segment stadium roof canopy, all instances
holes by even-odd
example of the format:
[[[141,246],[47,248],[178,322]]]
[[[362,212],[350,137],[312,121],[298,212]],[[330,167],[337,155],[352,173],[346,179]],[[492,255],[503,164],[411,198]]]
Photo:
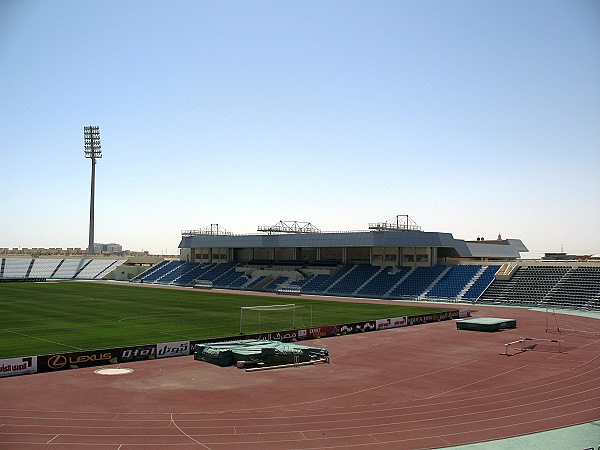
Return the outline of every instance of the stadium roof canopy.
[[[520,252],[528,252],[526,246],[518,239],[509,239],[489,241],[468,242],[459,239],[455,239],[451,233],[412,231],[399,231],[377,230],[371,231],[297,233],[275,234],[259,234],[237,235],[229,233],[225,234],[182,232],[182,239],[178,248],[253,248],[358,247],[428,247],[437,248],[439,256],[458,258],[475,258],[514,259],[520,257]]]

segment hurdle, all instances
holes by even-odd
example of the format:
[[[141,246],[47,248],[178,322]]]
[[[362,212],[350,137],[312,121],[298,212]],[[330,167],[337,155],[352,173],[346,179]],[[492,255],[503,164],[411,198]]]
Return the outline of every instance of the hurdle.
[[[511,342],[505,344],[505,350],[504,355],[508,356],[512,356],[518,353],[520,353],[524,351],[523,348],[523,339],[519,339],[519,340]],[[521,346],[521,347],[518,352],[513,353],[509,353],[509,349],[515,344],[519,344],[520,342]]]
[[[534,338],[526,337],[521,337],[520,339],[515,341],[511,342],[505,344],[505,355],[510,356],[530,350],[533,350],[538,342],[558,343],[558,353],[562,353],[562,346],[563,340],[553,339]],[[509,353],[509,350],[513,345],[521,343],[521,348],[513,353]],[[524,342],[529,341],[536,342],[532,345],[526,346]]]

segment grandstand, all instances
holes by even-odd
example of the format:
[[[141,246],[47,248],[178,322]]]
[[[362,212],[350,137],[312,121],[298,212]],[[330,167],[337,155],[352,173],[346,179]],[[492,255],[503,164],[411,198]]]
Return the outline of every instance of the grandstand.
[[[411,221],[407,227],[400,224],[370,224],[369,231],[337,232],[322,232],[310,224],[309,230],[281,221],[275,226],[258,228],[262,234],[233,235],[214,225],[204,230],[182,232],[180,261],[166,261],[131,280],[135,282],[189,286],[198,280],[210,281],[215,288],[276,292],[281,287],[307,294],[403,300],[499,304],[534,307],[600,309],[600,264],[591,262],[552,263],[520,261],[520,253],[528,250],[519,239],[506,239],[467,241],[456,239],[449,233],[424,232]]]
[[[63,280],[67,279],[98,280],[104,278],[126,261],[124,260],[113,259],[47,258],[8,258],[0,258],[0,281],[33,281],[50,279]]]
[[[519,239],[504,239],[468,241],[456,239],[449,233],[425,232],[407,217],[404,222],[395,222],[369,224],[369,231],[323,232],[308,222],[281,222],[273,226],[258,228],[259,234],[234,235],[214,224],[203,230],[182,232],[179,260],[164,260],[152,266],[140,261],[133,263],[115,259],[53,258],[1,258],[0,263],[0,281],[51,279],[75,279],[98,280],[119,268],[123,274],[121,279],[137,283],[184,286],[209,285],[214,288],[384,299],[464,303],[498,304],[514,306],[600,310],[600,263],[591,261],[532,262],[520,260],[520,253],[528,250]]]
[[[214,288],[276,292],[278,288],[296,285],[302,294],[310,294],[400,300],[409,300],[495,304],[532,307],[570,308],[592,310],[600,310],[600,266],[519,266],[512,278],[505,280],[496,278],[500,265],[463,264],[455,265],[440,264],[429,267],[395,268],[364,265],[341,264],[330,269],[330,274],[316,273],[310,274],[311,268],[305,265],[295,273],[281,274],[280,268],[272,267],[272,275],[266,275],[270,267],[261,267],[260,272],[264,275],[249,275],[250,266],[242,263],[227,263],[207,267],[202,264],[176,261],[164,261],[157,269],[148,271],[135,278],[131,282],[193,286],[195,281],[202,280],[211,281]],[[307,275],[304,279],[297,276],[300,270]]]

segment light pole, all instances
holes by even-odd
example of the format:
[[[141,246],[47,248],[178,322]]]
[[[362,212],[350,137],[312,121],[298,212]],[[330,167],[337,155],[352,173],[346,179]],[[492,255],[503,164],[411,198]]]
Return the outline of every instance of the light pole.
[[[90,208],[89,240],[88,247],[88,255],[94,255],[94,211],[95,189],[95,170],[96,160],[102,157],[100,138],[99,126],[86,126],[84,129],[84,149],[85,157],[91,160],[91,165],[92,169],[91,174],[91,185]]]

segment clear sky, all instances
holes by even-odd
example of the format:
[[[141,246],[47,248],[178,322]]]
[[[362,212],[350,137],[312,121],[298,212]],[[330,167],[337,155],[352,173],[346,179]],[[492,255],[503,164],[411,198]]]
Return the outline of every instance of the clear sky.
[[[597,0],[461,1],[129,1],[2,0],[0,10],[0,247],[87,247],[91,164],[83,152],[83,126],[100,125],[103,155],[97,166],[95,242],[120,242],[126,249],[175,254],[182,230],[202,228],[216,223],[233,233],[250,233],[284,219],[310,222],[322,230],[358,230],[406,213],[426,231],[448,232],[461,239],[505,237],[522,239],[535,257],[544,252],[600,253],[600,4]]]

